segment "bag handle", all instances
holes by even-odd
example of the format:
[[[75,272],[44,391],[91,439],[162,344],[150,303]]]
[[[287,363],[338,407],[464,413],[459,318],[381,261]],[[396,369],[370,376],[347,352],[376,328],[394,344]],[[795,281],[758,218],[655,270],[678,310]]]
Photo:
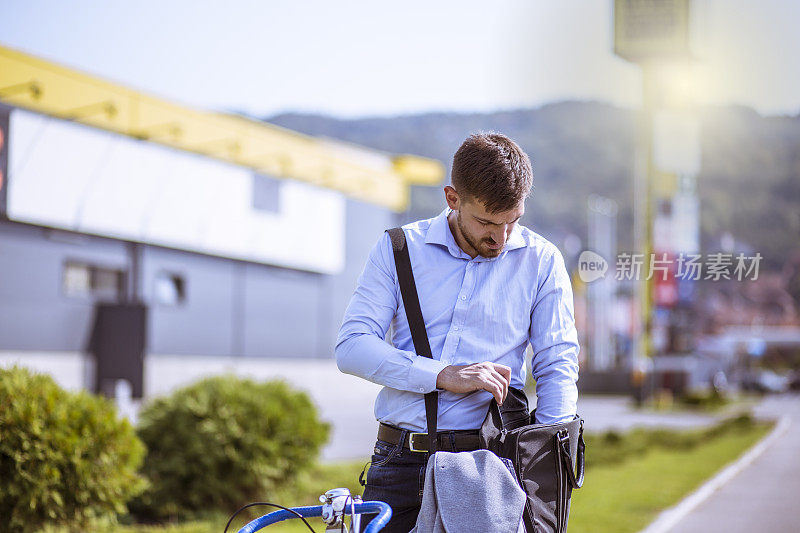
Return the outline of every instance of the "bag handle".
[[[584,482],[585,466],[585,443],[583,437],[583,420],[581,420],[578,439],[576,463],[577,475],[572,466],[572,459],[569,446],[569,433],[565,430],[559,431],[556,437],[558,452],[562,462],[563,467],[567,471],[570,484],[575,489],[581,488]]]
[[[391,240],[400,290],[415,350],[418,355],[429,358],[433,358],[425,326],[414,278],[404,231],[399,227],[387,230]],[[438,391],[424,394],[428,437],[428,454],[436,453],[437,447]]]
[[[569,434],[566,429],[562,429],[556,433],[555,437],[556,441],[556,450],[561,460],[564,469],[568,474],[568,478],[572,488],[577,489],[582,487],[585,475],[585,442],[583,436],[583,421],[581,418],[579,431],[576,462],[577,475],[573,469],[572,464],[572,458],[569,443]],[[495,400],[491,400],[489,410],[489,415],[491,419],[493,432],[485,434],[484,439],[487,441],[498,436],[506,431],[505,427],[499,407]],[[482,426],[481,432],[486,431]],[[499,430],[499,433],[494,431]]]

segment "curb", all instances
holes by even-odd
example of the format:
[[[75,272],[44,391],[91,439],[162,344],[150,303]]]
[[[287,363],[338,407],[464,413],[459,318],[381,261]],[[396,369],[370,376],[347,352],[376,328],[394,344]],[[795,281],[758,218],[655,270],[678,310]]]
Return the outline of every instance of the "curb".
[[[778,423],[772,431],[736,461],[725,468],[676,505],[660,513],[656,519],[639,533],[666,533],[670,530],[681,520],[716,491],[750,464],[787,430],[791,423],[789,416],[784,416],[779,419]]]

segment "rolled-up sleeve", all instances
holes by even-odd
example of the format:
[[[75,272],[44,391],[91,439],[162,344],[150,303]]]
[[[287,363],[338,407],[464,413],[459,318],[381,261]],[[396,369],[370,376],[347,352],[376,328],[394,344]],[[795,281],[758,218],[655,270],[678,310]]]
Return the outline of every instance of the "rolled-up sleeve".
[[[358,280],[356,289],[347,308],[339,333],[335,353],[338,368],[342,371],[394,389],[425,393],[435,390],[437,376],[447,364],[443,362],[418,355],[414,352],[397,349],[385,341],[391,323],[397,311],[400,300],[396,286],[393,258],[389,236],[385,232],[371,251],[363,271]]]
[[[538,423],[554,423],[567,421],[573,418],[577,409],[577,390],[579,345],[574,319],[572,286],[561,253],[552,245],[551,252],[542,261],[539,266],[539,277],[540,281],[531,314],[530,342],[533,352],[531,371],[536,383],[537,402],[536,417]]]

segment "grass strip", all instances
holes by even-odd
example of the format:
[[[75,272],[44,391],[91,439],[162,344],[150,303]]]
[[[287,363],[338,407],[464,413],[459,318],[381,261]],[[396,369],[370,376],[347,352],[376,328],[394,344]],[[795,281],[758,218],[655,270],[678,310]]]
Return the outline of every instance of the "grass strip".
[[[737,423],[729,429],[697,433],[709,438],[689,447],[655,446],[622,461],[596,465],[587,468],[586,482],[583,488],[573,492],[572,507],[570,515],[570,533],[590,532],[595,533],[623,533],[640,531],[656,517],[659,512],[676,504],[684,497],[697,488],[707,479],[740,456],[766,435],[771,425]],[[587,457],[591,449],[587,447]]]

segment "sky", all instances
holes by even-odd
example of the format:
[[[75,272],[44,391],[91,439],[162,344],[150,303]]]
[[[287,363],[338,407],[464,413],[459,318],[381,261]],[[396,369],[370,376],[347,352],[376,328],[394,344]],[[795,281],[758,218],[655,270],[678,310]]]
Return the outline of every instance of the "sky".
[[[481,112],[541,105],[569,99],[599,100],[630,108],[640,104],[641,76],[639,67],[613,55],[613,0],[456,0],[385,2],[370,0],[247,1],[165,0],[114,1],[0,0],[0,43],[124,85],[194,107],[267,116],[283,112],[313,112],[343,117],[386,116],[434,111]],[[793,0],[694,0],[693,13],[693,47],[696,58],[691,92],[700,104],[744,104],[768,115],[800,113],[800,2]]]

